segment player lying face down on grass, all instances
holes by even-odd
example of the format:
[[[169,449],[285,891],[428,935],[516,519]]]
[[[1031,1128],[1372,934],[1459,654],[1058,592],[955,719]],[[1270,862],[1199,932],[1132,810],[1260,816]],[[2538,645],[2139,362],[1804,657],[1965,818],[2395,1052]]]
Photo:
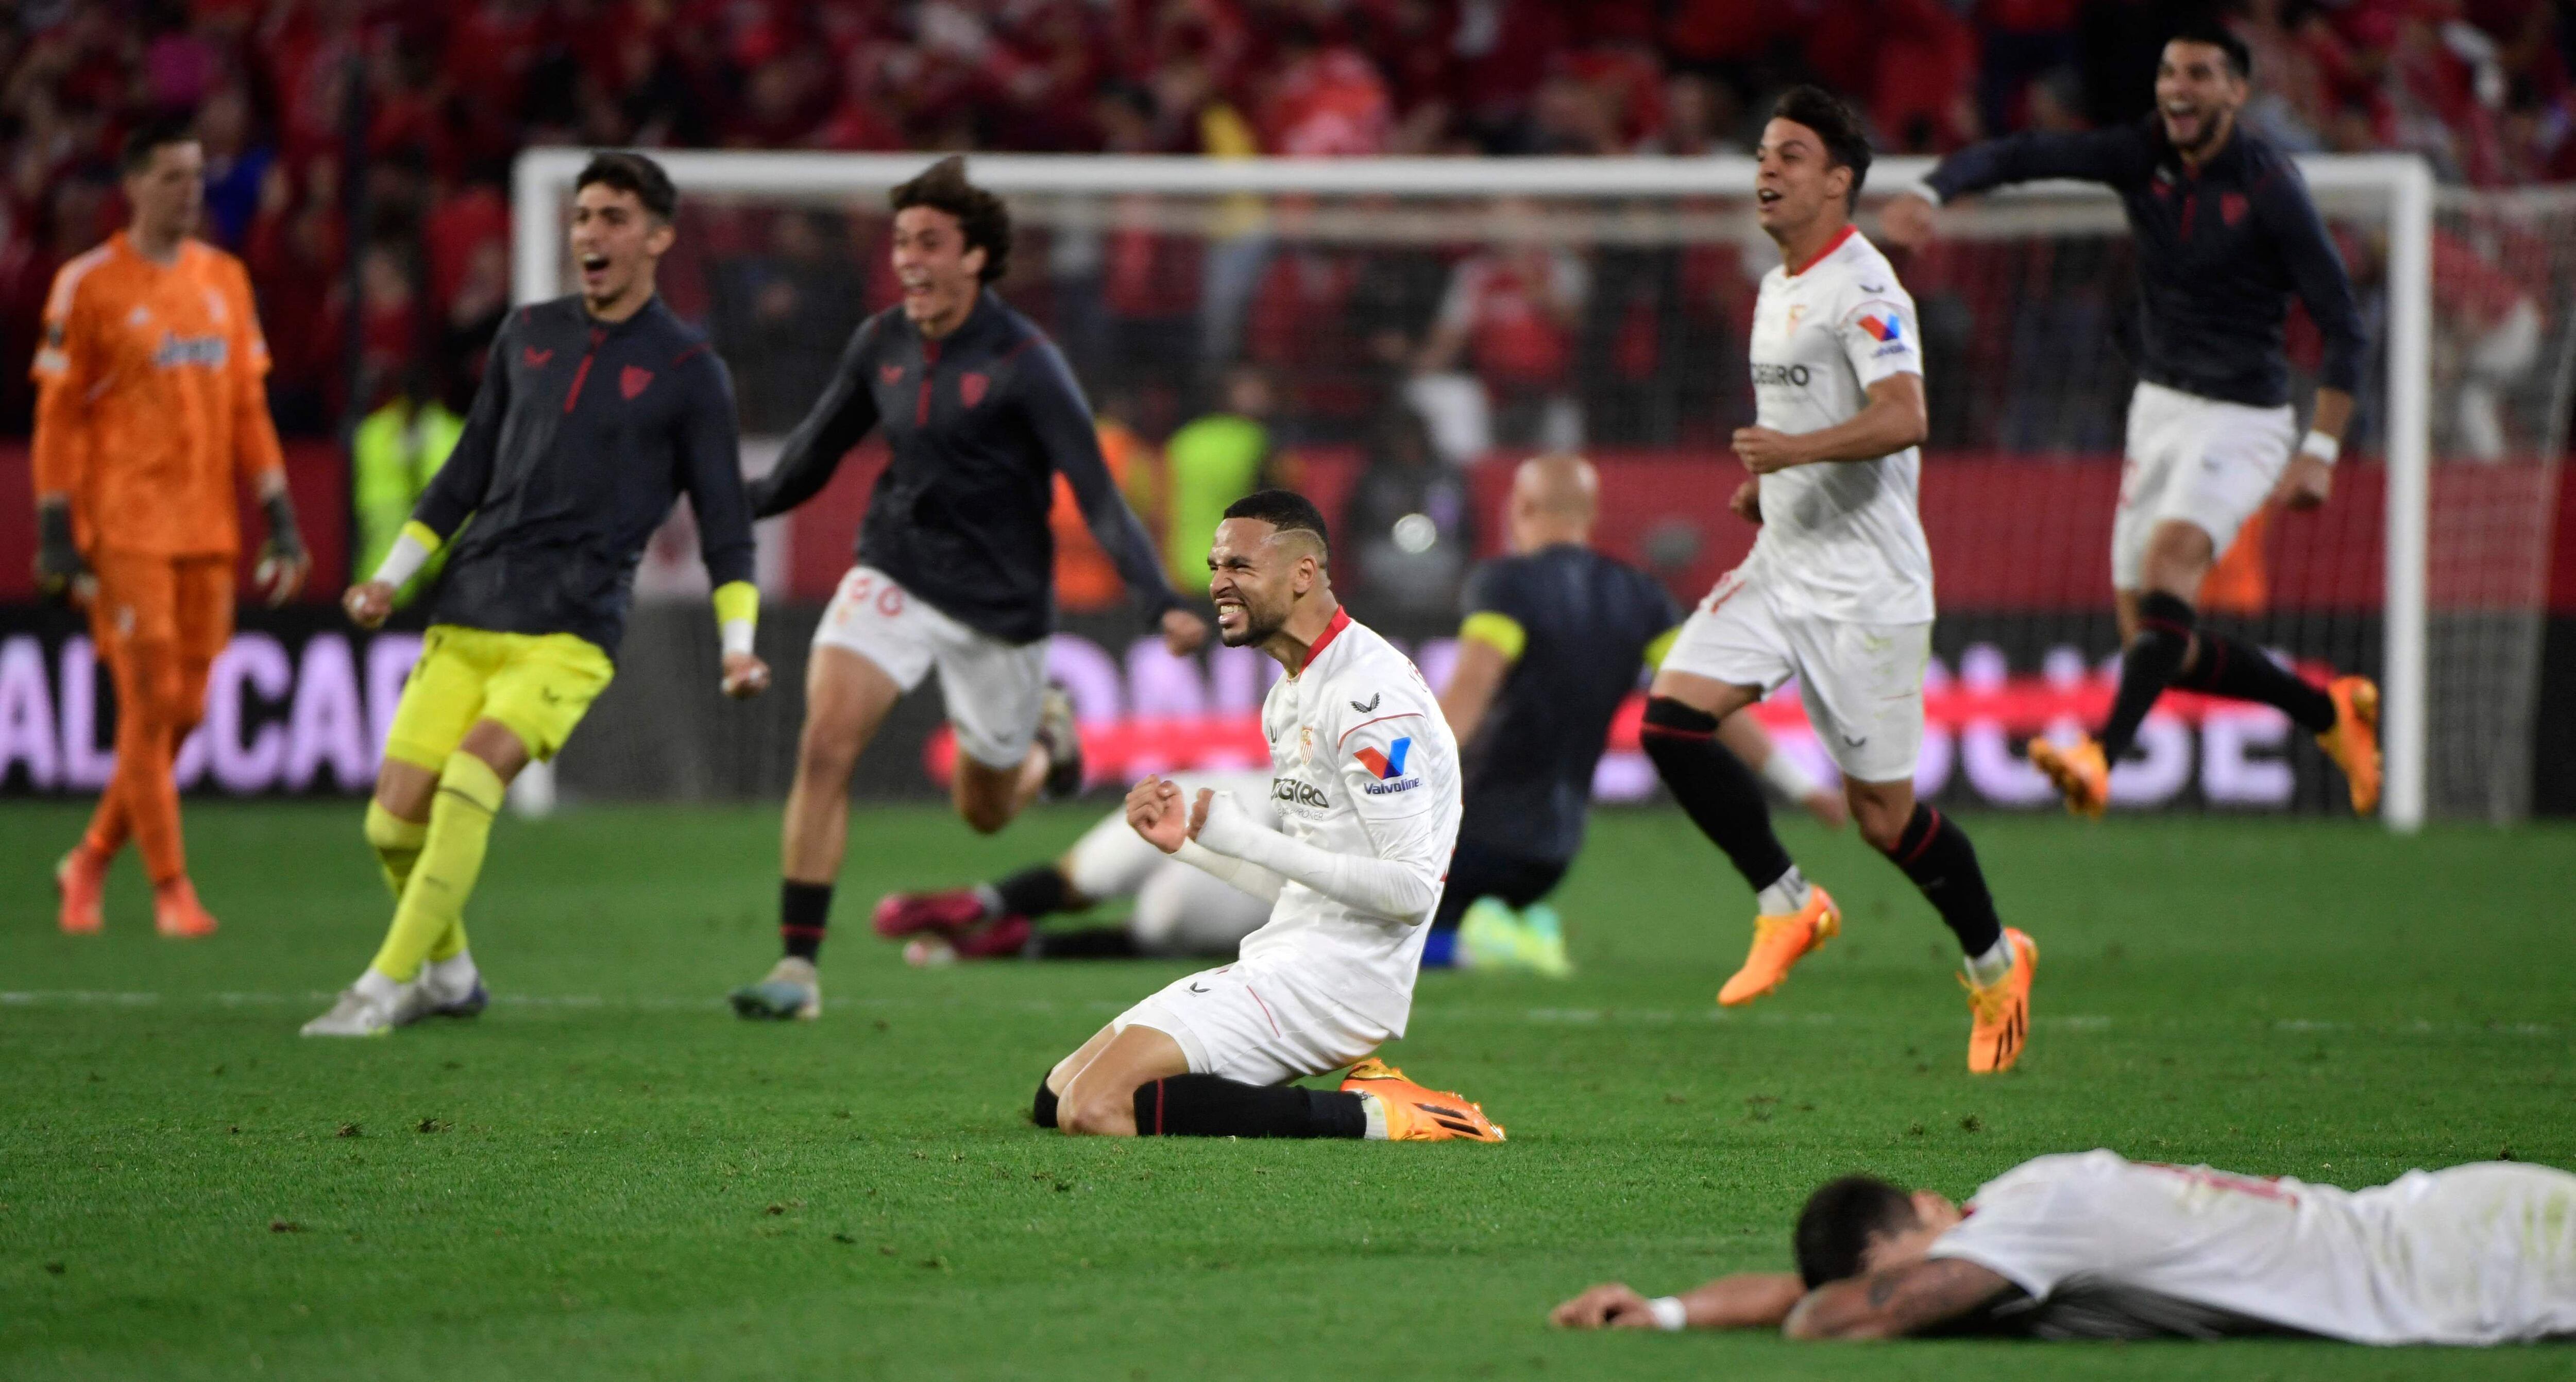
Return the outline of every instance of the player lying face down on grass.
[[[1193,799],[1159,776],[1141,780],[1127,796],[1127,821],[1155,847],[1273,904],[1269,921],[1242,942],[1238,962],[1181,979],[1129,1009],[1055,1065],[1034,1095],[1033,1121],[1074,1134],[1502,1141],[1504,1132],[1462,1097],[1422,1088],[1370,1053],[1405,1030],[1422,948],[1457,835],[1461,807],[1456,747],[1433,695],[1409,659],[1338,606],[1329,581],[1326,524],[1309,500],[1283,490],[1262,490],[1225,509],[1209,557],[1219,633],[1228,646],[1259,648],[1287,670],[1264,700],[1262,720],[1274,771],[1268,790],[1283,827],[1274,831],[1229,794],[1201,790]],[[1339,1090],[1307,1089],[1286,1082],[1348,1068]]]
[[[1004,201],[967,180],[963,159],[947,158],[891,191],[894,266],[902,301],[860,324],[823,393],[784,443],[777,465],[749,491],[757,518],[787,512],[819,494],[851,449],[873,431],[882,437],[890,458],[871,493],[855,557],[814,635],[796,770],[781,822],[780,957],[766,975],[729,995],[745,1019],[810,1019],[820,1016],[819,954],[848,837],[849,779],[893,706],[936,671],[957,748],[950,784],[957,814],[979,834],[1002,830],[1039,794],[1072,795],[1083,783],[1081,743],[1067,696],[1047,683],[1048,642],[1055,622],[1054,539],[1049,520],[1058,476],[1073,492],[1084,522],[1171,653],[1188,656],[1204,642],[1206,626],[1169,585],[1149,538],[1112,479],[1090,408],[1068,362],[1050,339],[993,291],[1008,269],[1013,230]]]
[[[1570,1328],[1775,1328],[1799,1340],[2001,1333],[2047,1339],[2219,1338],[2252,1335],[2303,1336],[2379,1345],[2479,1345],[2576,1337],[2576,1175],[2543,1166],[2499,1161],[2408,1173],[2390,1184],[2360,1190],[2123,1159],[2107,1150],[2036,1157],[1982,1186],[1963,1209],[1931,1190],[1905,1191],[1869,1176],[1847,1176],[1818,1189],[1801,1212],[1794,1234],[1798,1273],[1730,1275],[1682,1295],[1649,1300],[1622,1283],[1596,1286],[1555,1309],[1553,1323]]]
[[[425,1016],[472,1016],[487,997],[467,944],[463,919],[507,785],[530,761],[551,759],[611,679],[642,551],[683,493],[692,503],[720,630],[721,692],[740,699],[765,689],[770,671],[753,650],[759,602],[730,375],[705,338],[657,298],[656,265],[673,244],[677,192],[660,166],[640,154],[598,155],[578,174],[568,243],[581,280],[578,293],[520,308],[502,323],[464,432],[374,576],[347,591],[345,609],[355,624],[374,629],[389,615],[395,594],[442,545],[450,548],[421,653],[396,709],[365,828],[397,905],[377,957],[326,1014],[304,1025],[305,1036],[377,1036]]]

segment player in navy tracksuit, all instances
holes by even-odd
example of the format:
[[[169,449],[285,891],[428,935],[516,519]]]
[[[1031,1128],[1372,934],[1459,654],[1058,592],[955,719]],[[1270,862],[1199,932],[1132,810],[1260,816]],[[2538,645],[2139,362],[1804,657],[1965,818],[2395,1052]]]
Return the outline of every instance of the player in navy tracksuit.
[[[1112,483],[1087,403],[1060,351],[1032,324],[987,289],[1007,268],[1011,225],[1001,200],[967,182],[962,159],[947,159],[894,191],[894,267],[904,286],[901,304],[866,321],[853,336],[834,378],[750,496],[757,517],[785,512],[821,491],[846,453],[873,429],[882,433],[892,458],[873,491],[850,569],[815,634],[798,768],[783,820],[781,922],[786,955],[766,978],[732,994],[743,1017],[812,1018],[821,1011],[815,964],[846,842],[849,774],[888,712],[935,667],[958,746],[951,793],[962,817],[979,832],[1000,830],[1047,784],[1079,786],[1079,744],[1068,705],[1045,684],[1047,640],[1053,626],[1053,542],[1048,520],[1057,474],[1069,482],[1089,527],[1177,655],[1195,652],[1207,630],[1167,583],[1144,529]],[[887,935],[940,927],[940,916],[905,913],[880,920]]]
[[[1919,190],[1893,198],[1883,214],[1882,239],[1909,246],[1930,234],[1932,205],[2004,184],[2056,178],[2101,182],[2120,194],[2138,250],[2142,347],[2111,559],[2125,655],[2118,694],[2100,734],[2068,747],[2034,739],[2029,754],[2065,791],[2071,811],[2098,816],[2107,804],[2109,767],[2126,755],[2147,712],[2167,685],[2276,706],[2311,731],[2347,774],[2355,811],[2372,811],[2378,798],[2377,687],[2365,677],[2341,676],[2320,690],[2243,640],[2198,628],[2193,603],[2205,574],[2245,522],[2275,493],[2295,509],[2324,503],[2367,346],[2346,270],[2295,167],[2286,154],[2236,125],[2252,77],[2246,45],[2222,24],[2189,25],[2163,48],[2156,84],[2157,112],[2132,125],[2079,133],[2030,133],[1971,146],[1943,160]],[[2283,348],[2288,299],[2295,292],[2324,336],[2324,361],[2308,432],[2298,439]]]

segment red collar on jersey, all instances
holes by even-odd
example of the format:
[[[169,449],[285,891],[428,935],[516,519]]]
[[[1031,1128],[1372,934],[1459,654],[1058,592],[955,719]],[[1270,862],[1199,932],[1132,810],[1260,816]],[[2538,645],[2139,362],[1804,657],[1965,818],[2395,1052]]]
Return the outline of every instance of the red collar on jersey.
[[[1300,674],[1311,667],[1335,639],[1351,622],[1346,608],[1337,606],[1336,611],[1319,637],[1310,647],[1300,669]]]
[[[1794,278],[1802,275],[1838,249],[1858,232],[1856,225],[1847,223],[1842,231],[1808,260],[1790,271],[1788,276]]]

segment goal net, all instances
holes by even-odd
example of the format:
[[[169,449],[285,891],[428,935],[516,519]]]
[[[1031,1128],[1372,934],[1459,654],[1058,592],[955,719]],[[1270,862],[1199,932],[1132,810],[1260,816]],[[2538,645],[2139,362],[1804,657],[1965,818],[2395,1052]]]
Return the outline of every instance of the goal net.
[[[1184,580],[1207,534],[1180,531],[1226,474],[1227,439],[1267,437],[1260,473],[1302,488],[1336,525],[1336,577],[1358,614],[1405,640],[1436,684],[1452,650],[1460,582],[1474,558],[1498,551],[1511,459],[1541,448],[1580,447],[1604,472],[1603,547],[1650,569],[1687,605],[1744,554],[1755,532],[1725,507],[1741,476],[1728,436],[1752,420],[1746,338],[1757,281],[1778,259],[1750,218],[1751,163],[1722,160],[1298,161],[987,156],[970,173],[1009,199],[1018,234],[1001,295],[1061,343],[1102,417],[1123,482]],[[2205,616],[2306,667],[2366,672],[2385,686],[2389,822],[2407,829],[2431,813],[2511,818],[2527,810],[2552,514],[2576,360],[2576,201],[2564,194],[2439,192],[2411,158],[2308,159],[2302,166],[2352,269],[2371,334],[2371,363],[2332,502],[2319,513],[2267,512],[2250,525],[2201,593]],[[2097,189],[2049,184],[1946,209],[1931,245],[1892,257],[1919,306],[1932,415],[1921,494],[1941,605],[1921,786],[1935,801],[2038,808],[2054,800],[2019,745],[2099,720],[2117,672],[2108,557],[2135,333],[2132,248],[2115,202]],[[925,167],[924,156],[679,153],[665,158],[685,201],[662,289],[731,362],[755,470],[819,392],[853,326],[894,297],[885,189]],[[713,659],[683,515],[647,566],[647,602],[619,686],[564,763],[566,789],[649,794],[775,791],[793,755],[795,696],[709,716],[690,671],[667,693],[638,671]],[[1146,640],[1074,532],[1062,525],[1065,622],[1053,670],[1076,696],[1098,781],[1152,768],[1247,765],[1261,753],[1252,711],[1270,673],[1242,649],[1175,661]],[[2113,781],[2125,809],[2338,810],[2343,784],[2307,738],[2272,710],[2171,695]],[[763,530],[763,580],[778,603],[763,641],[793,689],[805,631],[841,574],[880,453],[865,446],[823,498]],[[518,293],[525,299],[567,290],[563,221],[579,151],[535,150],[518,167]],[[950,752],[932,698],[914,698],[865,773],[865,790],[925,791]],[[1597,789],[1613,799],[1652,791],[1629,719],[1615,733]],[[1760,711],[1787,750],[1828,771],[1791,695]],[[2315,331],[2294,313],[2290,349],[2303,416],[2318,354]],[[1920,160],[1886,160],[1872,173],[1872,199],[1924,172]],[[1258,429],[1189,426],[1226,414],[1256,417]]]

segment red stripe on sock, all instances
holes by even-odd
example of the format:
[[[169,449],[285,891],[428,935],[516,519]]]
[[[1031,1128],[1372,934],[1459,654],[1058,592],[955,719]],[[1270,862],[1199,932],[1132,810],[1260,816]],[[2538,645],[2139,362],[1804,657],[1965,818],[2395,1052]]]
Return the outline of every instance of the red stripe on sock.
[[[1164,1082],[1158,1079],[1154,1082],[1155,1094],[1155,1110],[1154,1131],[1157,1136],[1164,1135]]]
[[[1705,742],[1714,739],[1714,731],[1691,731],[1657,725],[1649,722],[1640,726],[1640,738],[1656,737]]]
[[[1929,818],[1929,824],[1920,841],[1900,860],[1900,866],[1908,866],[1915,862],[1927,851],[1930,844],[1937,835],[1941,827],[1941,819],[1936,808],[1926,806],[1926,810]]]

